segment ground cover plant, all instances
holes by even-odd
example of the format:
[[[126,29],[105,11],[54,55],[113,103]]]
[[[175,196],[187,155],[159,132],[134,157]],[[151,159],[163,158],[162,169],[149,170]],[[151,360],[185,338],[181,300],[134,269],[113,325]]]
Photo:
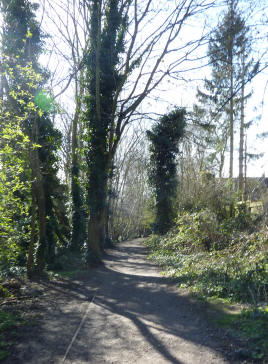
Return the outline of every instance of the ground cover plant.
[[[230,315],[219,322],[232,328],[242,337],[247,337],[250,343],[250,356],[254,359],[262,359],[268,356],[267,337],[266,333],[268,316],[267,311],[268,287],[268,231],[266,225],[260,226],[254,231],[243,230],[239,224],[235,224],[236,217],[219,222],[216,215],[206,208],[198,212],[184,212],[176,221],[176,226],[165,236],[153,235],[145,241],[150,251],[149,258],[158,263],[169,277],[173,277],[178,285],[189,290],[200,297],[207,299],[223,299],[227,302],[236,302],[245,306],[244,311],[235,316]],[[240,227],[235,230],[235,226]]]
[[[215,322],[220,325],[227,328],[231,328],[234,333],[239,336],[247,343],[246,347],[240,350],[240,357],[251,358],[259,361],[262,363],[266,363],[268,350],[268,308],[262,307],[252,307],[247,309],[243,309],[239,314],[225,313],[219,318]]]

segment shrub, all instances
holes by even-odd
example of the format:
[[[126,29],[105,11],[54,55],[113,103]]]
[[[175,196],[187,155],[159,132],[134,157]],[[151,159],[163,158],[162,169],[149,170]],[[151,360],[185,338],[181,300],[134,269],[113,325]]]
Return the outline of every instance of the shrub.
[[[233,299],[238,301],[256,303],[262,300],[267,300],[268,284],[268,232],[266,227],[255,233],[248,233],[237,230],[232,232],[230,228],[226,229],[226,224],[219,224],[214,214],[206,210],[192,214],[186,213],[176,220],[177,226],[164,237],[153,236],[146,242],[151,252],[151,258],[160,265],[165,267],[169,275],[175,277],[179,284],[188,287],[202,295]]]
[[[222,221],[230,216],[230,207],[236,204],[239,199],[239,195],[231,188],[228,180],[224,179],[217,179],[212,175],[203,171],[204,172],[195,173],[194,176],[186,176],[181,181],[178,196],[177,206],[180,211],[194,212],[207,209],[216,214],[219,221]]]

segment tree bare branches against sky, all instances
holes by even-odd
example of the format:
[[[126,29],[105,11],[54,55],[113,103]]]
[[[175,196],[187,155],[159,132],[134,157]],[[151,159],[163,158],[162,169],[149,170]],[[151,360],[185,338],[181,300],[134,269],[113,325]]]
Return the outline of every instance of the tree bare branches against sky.
[[[207,66],[206,50],[209,32],[216,23],[218,16],[222,10],[224,1],[188,0],[161,2],[155,0],[141,1],[136,0],[129,3],[128,14],[128,34],[126,38],[126,53],[121,59],[120,70],[125,79],[124,84],[118,88],[115,100],[115,117],[121,115],[120,129],[124,130],[127,124],[134,118],[143,113],[151,116],[165,112],[168,105],[178,105],[190,108],[195,98],[196,86],[211,72]],[[61,100],[71,112],[75,112],[72,98],[74,87],[74,79],[83,63],[83,57],[88,51],[86,41],[90,26],[87,12],[85,8],[85,2],[76,0],[43,0],[42,15],[42,24],[44,29],[49,31],[51,36],[48,40],[49,50],[43,61],[48,63],[53,75],[51,87],[56,95],[61,95]],[[266,83],[267,75],[263,71],[249,87],[254,89],[253,97],[247,104],[247,118],[251,119],[261,114],[259,123],[250,134],[248,143],[252,146],[257,147],[257,151],[265,149],[262,141],[256,142],[256,134],[265,131],[265,116],[267,108],[266,99]],[[255,58],[260,60],[263,66],[267,65],[267,48],[263,41],[267,30],[267,19],[265,19],[265,1],[260,3],[256,1],[248,1],[243,3],[248,15],[252,29],[257,27],[258,38],[255,43]],[[253,175],[260,174],[265,171],[264,165],[268,165],[267,155],[263,159],[249,168],[249,174]]]

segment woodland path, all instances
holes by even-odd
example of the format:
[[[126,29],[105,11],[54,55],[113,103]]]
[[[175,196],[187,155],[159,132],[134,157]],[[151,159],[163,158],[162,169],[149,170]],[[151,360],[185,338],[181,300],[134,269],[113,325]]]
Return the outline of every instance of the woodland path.
[[[42,302],[36,309],[42,312],[42,316],[35,327],[24,329],[24,336],[12,355],[4,362],[10,364],[17,363],[21,364],[84,363],[144,364],[149,363],[205,364],[236,363],[226,355],[228,351],[228,341],[220,330],[211,327],[207,319],[208,315],[202,304],[192,300],[165,277],[161,276],[157,267],[146,259],[146,249],[141,243],[140,239],[122,243],[115,249],[109,250],[101,267],[91,270],[78,279],[70,281],[66,280],[51,282],[44,286],[44,295]]]

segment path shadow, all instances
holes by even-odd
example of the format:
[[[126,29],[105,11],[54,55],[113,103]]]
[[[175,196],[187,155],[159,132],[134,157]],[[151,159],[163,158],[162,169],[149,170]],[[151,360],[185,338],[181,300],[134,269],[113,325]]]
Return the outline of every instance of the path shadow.
[[[68,363],[100,363],[109,348],[107,346],[108,338],[115,338],[120,344],[119,351],[132,350],[136,339],[132,337],[124,337],[125,333],[120,329],[118,317],[122,317],[127,322],[136,327],[145,342],[168,363],[183,364],[170,350],[163,335],[174,337],[195,345],[197,351],[208,348],[230,363],[234,363],[226,353],[226,348],[219,335],[208,323],[199,302],[196,302],[187,296],[179,293],[168,279],[157,274],[153,264],[149,262],[142,261],[146,255],[146,249],[136,244],[123,245],[111,250],[105,255],[105,266],[89,271],[77,280],[65,280],[49,283],[50,289],[54,290],[56,297],[60,295],[62,304],[65,302],[64,309],[60,308],[50,312],[49,322],[43,322],[41,329],[36,335],[32,335],[28,348],[32,353],[26,357],[20,356],[17,362],[14,358],[6,363],[36,363],[35,354],[49,347],[50,352],[44,359],[40,358],[38,363],[60,363],[85,312],[89,302],[94,298],[93,306],[94,318],[90,310],[84,323],[68,355]],[[115,323],[108,320],[111,314],[115,315]],[[126,273],[129,269],[131,273]]]

